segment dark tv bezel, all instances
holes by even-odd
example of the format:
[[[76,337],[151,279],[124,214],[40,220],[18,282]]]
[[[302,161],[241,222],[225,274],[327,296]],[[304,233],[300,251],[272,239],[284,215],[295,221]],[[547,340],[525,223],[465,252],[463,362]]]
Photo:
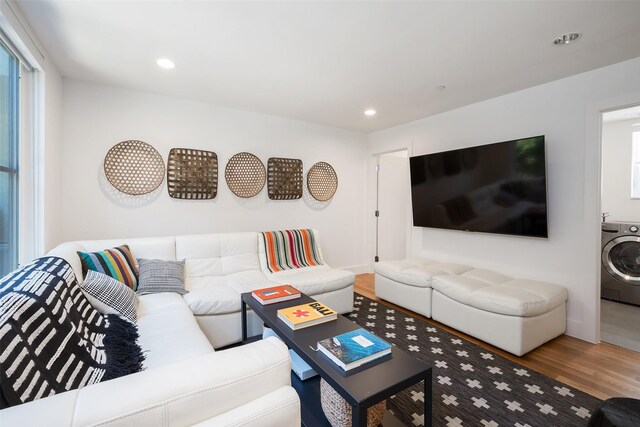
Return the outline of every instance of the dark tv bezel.
[[[542,142],[544,150],[544,169],[545,191],[545,208],[546,230],[545,235],[536,235],[513,233],[506,233],[453,228],[430,226],[415,225],[415,219],[413,209],[413,181],[410,179],[411,203],[412,212],[411,213],[413,227],[425,228],[439,230],[467,233],[478,233],[497,236],[506,236],[522,238],[543,239],[549,239],[549,206],[547,150],[546,135],[539,135],[491,143],[465,147],[442,151],[433,152],[410,157],[409,166],[411,169],[411,159],[416,158],[422,158],[438,154],[451,153],[449,152],[468,150],[466,149],[485,147],[501,144],[512,143],[522,140],[538,138],[542,138]],[[410,178],[412,177],[410,169]]]

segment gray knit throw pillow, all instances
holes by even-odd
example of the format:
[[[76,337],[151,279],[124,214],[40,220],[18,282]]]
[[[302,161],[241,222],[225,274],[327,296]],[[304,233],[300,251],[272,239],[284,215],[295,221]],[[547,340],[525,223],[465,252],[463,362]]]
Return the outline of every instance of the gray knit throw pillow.
[[[172,261],[158,260],[138,259],[138,287],[136,292],[141,295],[146,294],[165,292],[172,292],[182,294],[189,292],[184,289],[184,261]]]

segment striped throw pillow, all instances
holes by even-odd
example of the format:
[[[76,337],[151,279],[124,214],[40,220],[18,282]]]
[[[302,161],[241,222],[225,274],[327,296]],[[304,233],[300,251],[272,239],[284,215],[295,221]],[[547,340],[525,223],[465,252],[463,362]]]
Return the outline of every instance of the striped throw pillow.
[[[123,283],[134,291],[137,289],[137,276],[138,274],[135,261],[128,246],[124,245],[117,247],[97,252],[77,252],[82,263],[83,275],[86,275],[89,270],[96,271],[107,275]]]
[[[300,229],[298,230],[285,230],[264,232],[260,233],[264,243],[267,266],[270,272],[275,273],[280,271],[305,267],[316,266],[324,264],[317,246],[313,230],[307,229]]]

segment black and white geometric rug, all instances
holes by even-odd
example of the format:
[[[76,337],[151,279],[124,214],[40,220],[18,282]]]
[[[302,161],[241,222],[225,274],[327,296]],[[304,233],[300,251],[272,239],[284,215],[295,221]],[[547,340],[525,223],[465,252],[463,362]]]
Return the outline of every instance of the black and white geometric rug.
[[[433,366],[433,426],[462,427],[472,426],[487,427],[507,426],[524,427],[553,427],[586,426],[588,419],[601,402],[596,398],[513,362],[431,324],[386,305],[356,294],[353,313],[348,316],[356,323]],[[422,384],[418,384],[396,395],[388,401],[388,409],[406,425],[424,425]]]

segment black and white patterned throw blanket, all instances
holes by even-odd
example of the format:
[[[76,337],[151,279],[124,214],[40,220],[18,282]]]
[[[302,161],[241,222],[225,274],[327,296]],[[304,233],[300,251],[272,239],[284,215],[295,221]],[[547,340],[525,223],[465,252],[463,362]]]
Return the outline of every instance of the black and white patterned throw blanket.
[[[94,309],[82,292],[71,267],[65,260],[55,257],[40,258],[2,278],[0,284],[0,409],[140,371],[144,357],[137,343],[138,334],[136,325],[115,315],[103,316]]]

